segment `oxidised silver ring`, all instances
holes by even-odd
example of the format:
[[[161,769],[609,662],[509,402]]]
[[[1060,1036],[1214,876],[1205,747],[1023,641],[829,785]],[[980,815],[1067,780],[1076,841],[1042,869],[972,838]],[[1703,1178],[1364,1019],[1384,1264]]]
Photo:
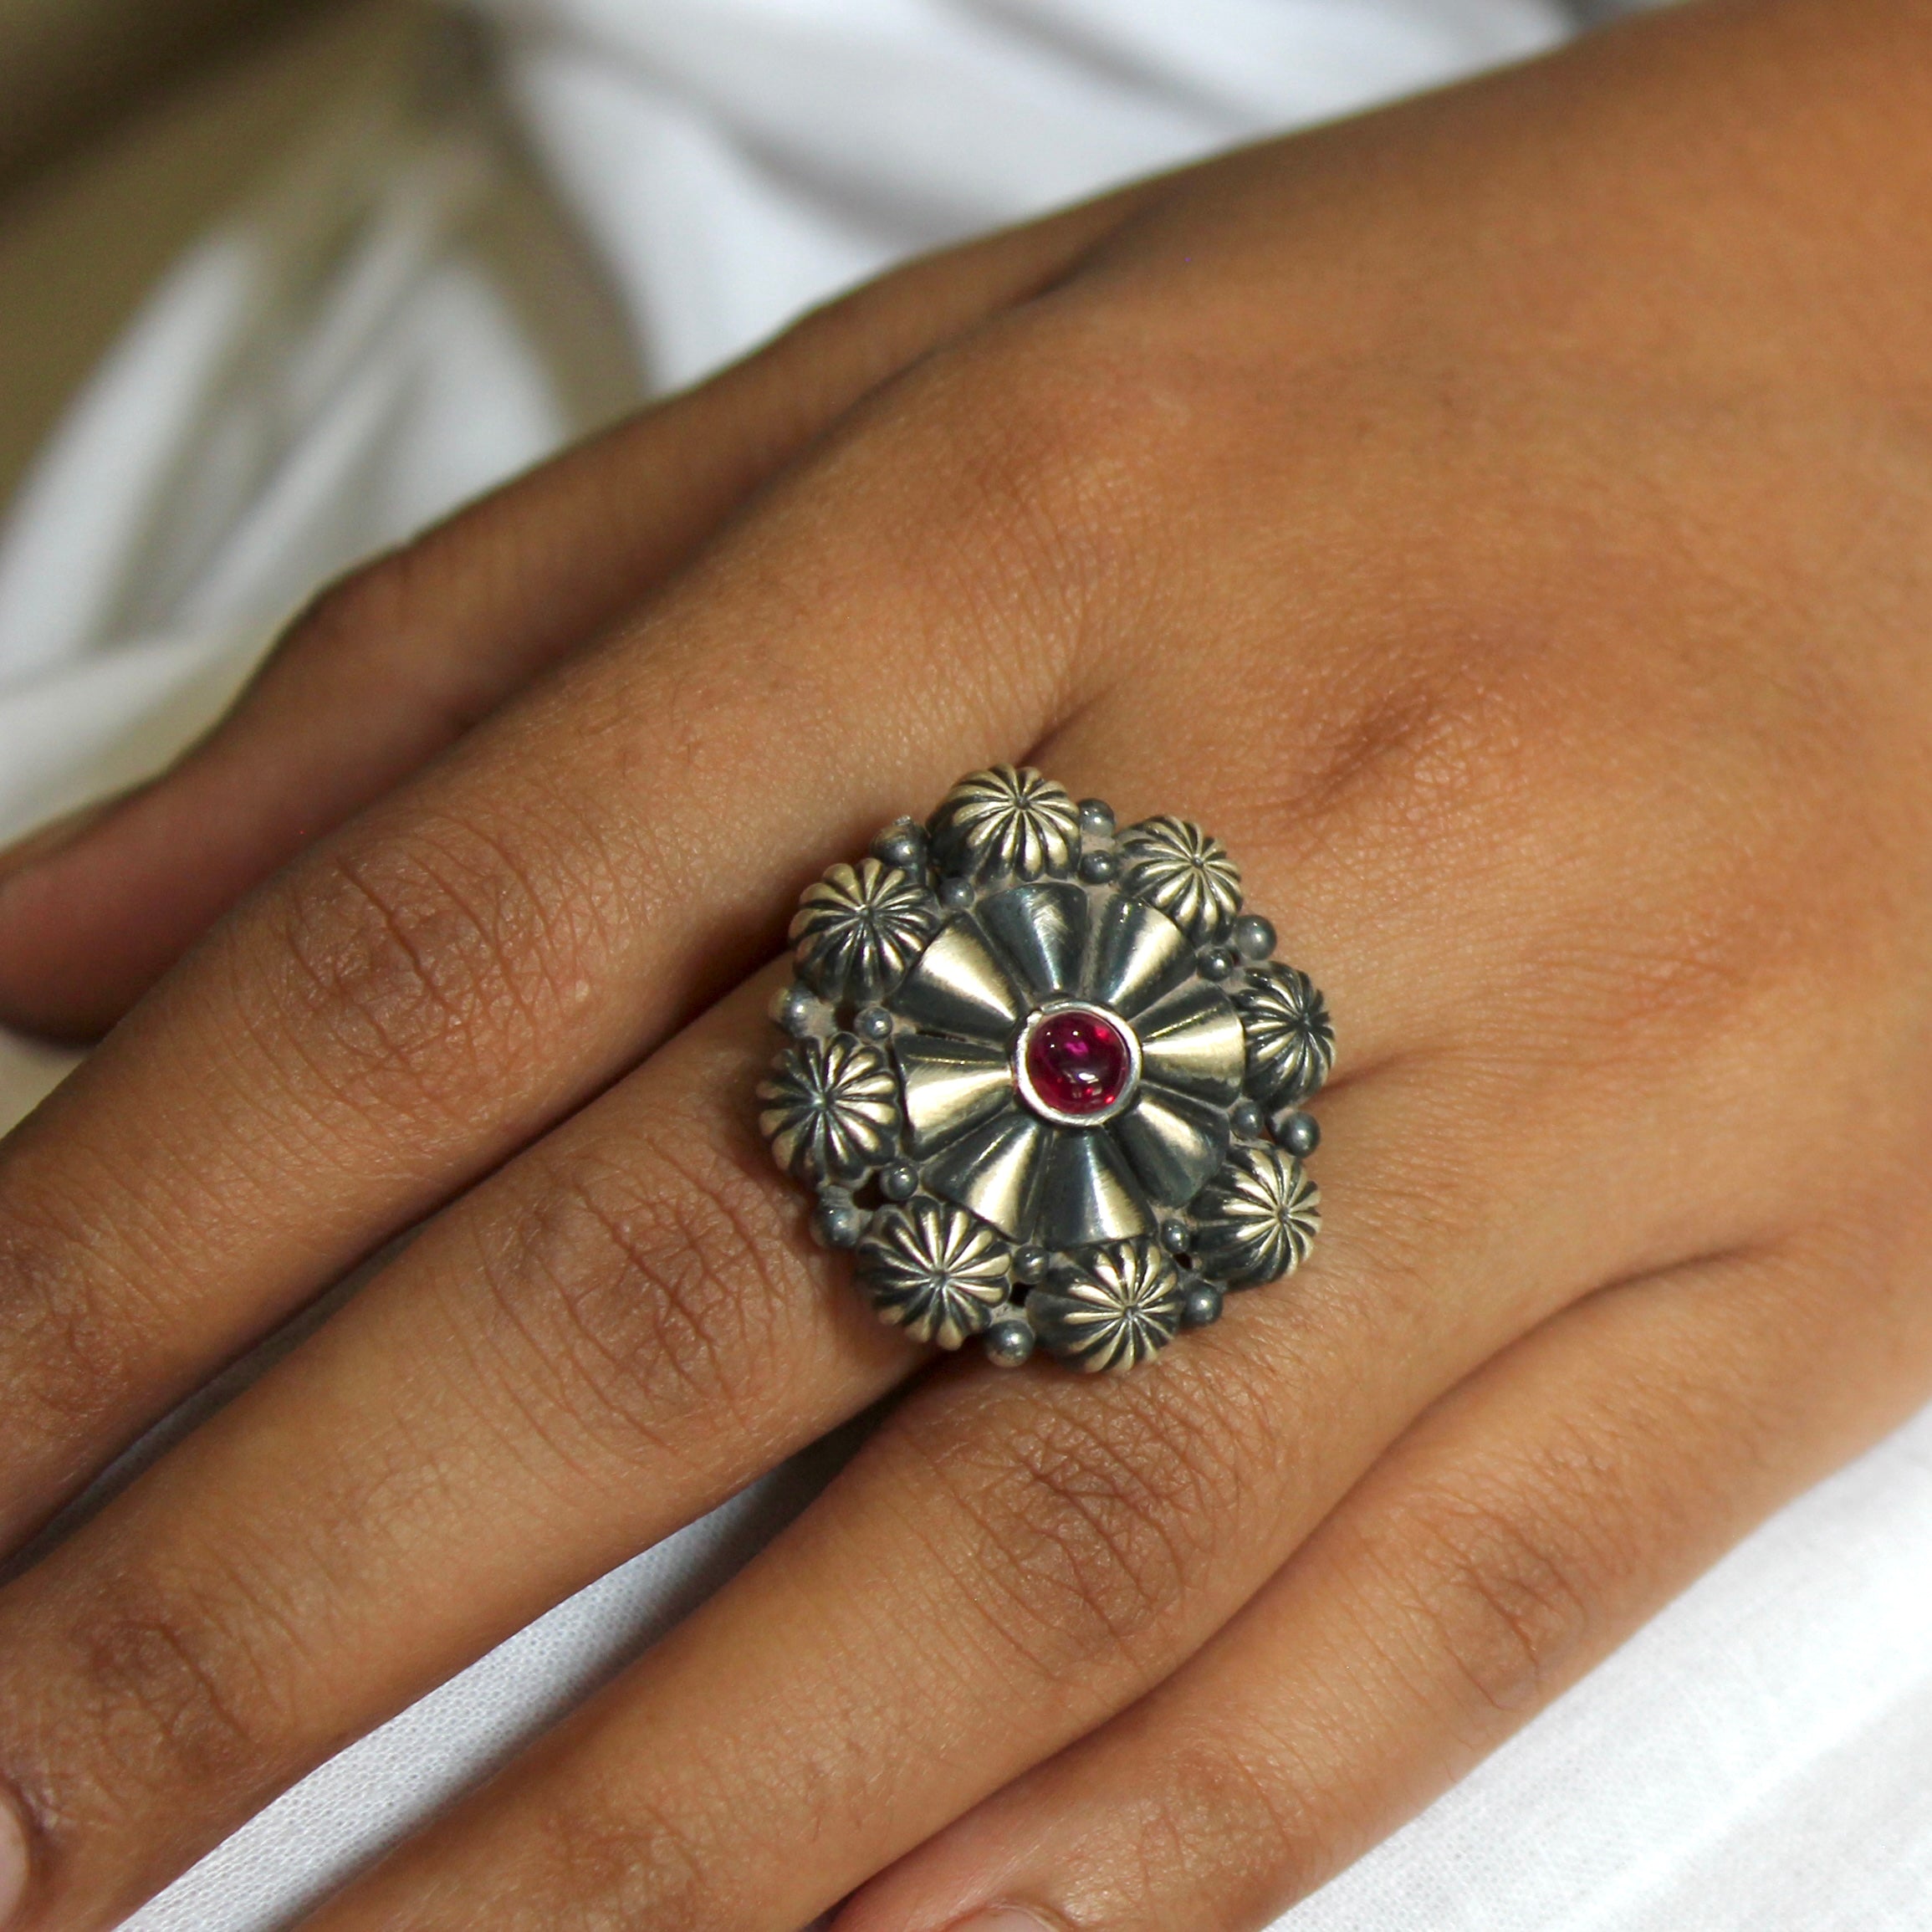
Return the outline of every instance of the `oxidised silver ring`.
[[[1274,927],[1242,907],[1239,874],[1219,841],[1178,817],[1153,817],[1117,832],[1112,811],[1027,769],[1000,765],[961,779],[924,827],[907,818],[887,827],[858,864],[836,864],[804,893],[792,928],[797,977],[774,1000],[774,1018],[791,1040],[759,1086],[760,1125],[780,1166],[816,1192],[814,1232],[826,1246],[856,1250],[858,1276],[882,1318],[949,1350],[977,1335],[994,1362],[1016,1367],[1040,1347],[1089,1370],[1126,1370],[1158,1353],[1180,1329],[1218,1320],[1226,1291],[1277,1280],[1305,1260],[1319,1228],[1319,1193],[1302,1165],[1320,1135],[1303,1107],[1331,1070],[1334,1036],[1322,995],[1305,974],[1273,961]]]

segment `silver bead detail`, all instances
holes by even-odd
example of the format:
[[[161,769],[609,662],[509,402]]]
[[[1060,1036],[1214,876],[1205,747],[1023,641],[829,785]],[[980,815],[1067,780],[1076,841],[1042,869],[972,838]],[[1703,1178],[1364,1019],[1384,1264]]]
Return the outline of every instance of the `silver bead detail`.
[[[1275,1135],[1283,1147],[1294,1156],[1305,1158],[1314,1153],[1321,1142],[1321,1128],[1316,1117],[1306,1112],[1296,1110],[1277,1117],[1274,1124]]]
[[[1244,961],[1255,964],[1265,960],[1272,955],[1277,943],[1275,929],[1269,920],[1260,915],[1246,912],[1234,921],[1230,935],[1234,949]]]
[[[902,1326],[914,1338],[954,1350],[969,1336],[983,1331],[1009,1299],[1009,1274],[1006,1247],[989,1227],[951,1204],[923,1198],[881,1210],[860,1248],[857,1268],[882,1319]]]
[[[1219,1319],[1224,1311],[1224,1297],[1223,1291],[1211,1282],[1196,1280],[1186,1286],[1183,1295],[1182,1313],[1182,1326],[1192,1329],[1209,1326]]]
[[[849,1250],[856,1247],[865,1233],[869,1218],[843,1190],[824,1189],[812,1217],[812,1234],[820,1245],[831,1250]]]
[[[1114,1243],[1083,1251],[1072,1268],[1031,1291],[1026,1310],[1044,1347],[1090,1372],[1124,1372],[1151,1358],[1171,1341],[1181,1324],[1183,1299],[1181,1279],[1171,1260],[1152,1242],[1136,1240]]]
[[[1219,940],[1241,907],[1240,875],[1220,841],[1188,820],[1164,815],[1142,821],[1121,835],[1122,889],[1166,912],[1198,946]]]
[[[977,877],[1009,877],[1022,882],[1071,873],[1080,847],[1080,812],[1064,788],[1032,769],[1001,765],[972,774],[955,785],[934,815],[931,831],[935,851],[944,868]]]
[[[914,819],[904,817],[894,821],[875,838],[871,847],[871,854],[890,866],[915,876],[922,874],[926,862],[928,841],[924,828]]]
[[[1085,838],[1105,841],[1112,837],[1116,829],[1116,817],[1112,807],[1104,800],[1096,798],[1081,800],[1078,809],[1081,831]]]
[[[999,1317],[990,1323],[985,1331],[983,1344],[987,1358],[997,1367],[1013,1368],[1022,1366],[1034,1353],[1036,1339],[1032,1326],[1023,1316],[1017,1313]]]
[[[814,1030],[820,1004],[807,986],[797,981],[781,988],[773,998],[769,1009],[772,1021],[788,1035],[799,1038]]]
[[[895,987],[940,925],[939,910],[921,880],[869,856],[856,866],[836,864],[805,892],[790,929],[800,973],[825,998],[836,1003],[869,1004]]]
[[[1249,1089],[1269,1108],[1280,1107],[1308,1097],[1321,1087],[1333,1064],[1334,1034],[1323,996],[1307,975],[1291,968],[1275,964],[1255,969],[1232,996],[1241,1017],[1246,1043]]]
[[[1015,1278],[1023,1284],[1036,1284],[1045,1279],[1050,1265],[1051,1257],[1046,1250],[1035,1246],[1023,1246],[1017,1250],[1014,1258],[1013,1267]]]
[[[762,1104],[759,1123],[780,1168],[808,1183],[854,1180],[892,1156],[900,1125],[897,1083],[888,1060],[877,1047],[843,1032],[824,1042],[802,1039],[778,1058],[756,1091]]]
[[[1194,1255],[1204,1274],[1236,1287],[1258,1285],[1291,1273],[1307,1255],[1320,1227],[1320,1192],[1297,1160],[1271,1144],[1239,1146],[1194,1204],[1197,1223]]]

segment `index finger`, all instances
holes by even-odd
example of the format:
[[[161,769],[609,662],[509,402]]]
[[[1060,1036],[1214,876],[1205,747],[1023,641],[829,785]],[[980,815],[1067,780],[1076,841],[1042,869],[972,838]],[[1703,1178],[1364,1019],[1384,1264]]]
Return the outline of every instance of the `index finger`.
[[[25,1529],[141,1423],[302,1299],[588,1096],[779,944],[785,902],[817,858],[935,792],[974,754],[1034,742],[1080,694],[1077,613],[1046,566],[998,574],[1020,587],[1008,603],[953,594],[989,543],[1027,544],[1024,517],[989,514],[984,492],[1001,452],[951,404],[919,409],[890,397],[627,628],[486,725],[419,780],[331,837],[223,923],[0,1154],[0,1385],[13,1391],[0,1535]],[[932,479],[920,501],[903,493],[905,475]]]

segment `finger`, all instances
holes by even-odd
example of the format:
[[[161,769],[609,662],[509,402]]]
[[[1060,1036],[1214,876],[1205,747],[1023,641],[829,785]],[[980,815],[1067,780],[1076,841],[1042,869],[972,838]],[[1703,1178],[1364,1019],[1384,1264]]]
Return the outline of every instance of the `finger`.
[[[874,1398],[917,1359],[797,1237],[804,1206],[754,1138],[746,1096],[769,1050],[764,986],[754,982],[701,1018],[627,1078],[442,1215],[318,1335],[0,1598],[0,1765],[46,1829],[40,1881],[60,1924],[92,1924],[134,1904],[345,1737],[367,1728],[560,1598]]]
[[[1423,1418],[1234,1624],[1149,1698],[969,1814],[866,1888],[836,1921],[835,1932],[1241,1932],[1262,1925],[1401,1823],[1617,1644],[1763,1515],[1899,1420],[1923,1396],[1932,1357],[1932,1324],[1921,1304],[1902,1335],[1893,1308],[1870,1312],[1873,1269],[1923,1276],[1923,1265],[1868,1241],[1858,1267],[1836,1235],[1830,1246],[1712,1260],[1599,1295],[1521,1341]]]
[[[44,1924],[67,1929],[114,1923],[312,1764],[868,1403],[917,1365],[922,1352],[872,1318],[825,1254],[797,1238],[803,1208],[747,1119],[717,1104],[720,1093],[749,1091],[769,1052],[764,991],[754,985],[703,1018],[639,1071],[427,1229],[397,1261],[288,1359],[0,1596],[0,1782],[38,1823],[37,1895]]]
[[[1550,1295],[1569,1292],[1550,1254],[1526,1258],[1521,1201],[1495,1199],[1433,1228],[1456,1257],[1419,1285],[1385,1245],[1363,1155],[1334,1163],[1337,1195],[1352,1203],[1351,1244],[1285,1291],[1243,1298],[1228,1320],[1146,1373],[1105,1386],[1050,1373],[945,1375],[916,1389],[790,1533],[672,1638],[524,1761],[318,1918],[317,1932],[421,1932],[485,1923],[509,1932],[569,1923],[795,1928],[969,1804],[1130,1702],[1179,1663],[1246,1598],[1415,1411],[1529,1315],[1493,1291],[1509,1255]],[[1408,1144],[1442,1096],[1405,1105],[1372,1080],[1337,1098],[1337,1148]]]
[[[163,779],[0,855],[0,1023],[68,1039],[103,1033],[221,912],[302,848],[442,751],[542,667],[617,617],[679,565],[738,504],[870,391],[961,330],[1037,291],[1123,217],[1135,197],[1128,193],[913,264],[809,318],[760,354],[519,480],[326,593],[295,623],[226,722]]]
[[[810,873],[896,813],[940,795],[965,755],[1026,746],[1117,671],[1092,657],[1080,601],[1043,561],[997,597],[1015,547],[1038,545],[1032,504],[988,508],[986,474],[1012,431],[985,422],[972,386],[935,363],[817,456],[603,647],[578,657],[263,887],[160,989],[0,1153],[0,1384],[23,1393],[9,1420],[0,1535],[33,1522],[151,1418],[305,1297],[590,1096],[777,947],[787,902]]]

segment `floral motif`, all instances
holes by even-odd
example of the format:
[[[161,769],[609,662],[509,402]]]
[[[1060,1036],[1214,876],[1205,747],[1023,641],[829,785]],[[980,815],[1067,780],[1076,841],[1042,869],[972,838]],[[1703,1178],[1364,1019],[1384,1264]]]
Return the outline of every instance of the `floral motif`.
[[[1306,1257],[1319,1228],[1319,1195],[1301,1166],[1318,1132],[1299,1105],[1330,1073],[1334,1036],[1322,995],[1304,974],[1267,962],[1274,937],[1266,920],[1243,918],[1239,874],[1219,841],[1183,818],[1154,816],[1117,833],[1114,813],[1025,768],[1000,764],[961,779],[926,824],[897,820],[852,863],[833,866],[803,894],[790,928],[795,972],[771,1013],[790,1042],[759,1087],[760,1125],[779,1163],[818,1195],[813,1231],[825,1246],[848,1251],[877,1314],[916,1338],[952,1350],[975,1337],[994,1362],[1017,1367],[1035,1347],[1089,1370],[1126,1370],[1155,1356],[1181,1328],[1213,1321],[1226,1291],[1285,1275]]]
[[[1251,969],[1247,985],[1234,994],[1246,1037],[1249,1086],[1258,1099],[1270,1107],[1291,1104],[1314,1094],[1326,1079],[1334,1059],[1334,1033],[1323,996],[1306,974],[1288,967],[1270,965]]]
[[[858,1270],[882,1318],[902,1326],[914,1338],[950,1350],[985,1329],[1008,1297],[1009,1268],[1008,1250],[992,1229],[953,1204],[919,1197],[882,1213],[858,1250]]]
[[[1172,1340],[1181,1323],[1184,1294],[1179,1274],[1168,1256],[1151,1241],[1139,1240],[1111,1244],[1084,1252],[1076,1268],[1033,1291],[1026,1303],[1027,1314],[1048,1351],[1091,1372],[1124,1372],[1153,1357]]]
[[[839,1033],[824,1042],[804,1039],[775,1060],[769,1075],[759,1085],[759,1124],[780,1167],[809,1184],[852,1180],[892,1158],[900,1122],[897,1083],[890,1064],[881,1049],[850,1034]]]
[[[1092,896],[1074,883],[1045,882],[996,890],[948,922],[885,1004],[898,1020],[892,1046],[902,1079],[910,1147],[928,1190],[960,1205],[1015,1241],[1064,1251],[1153,1234],[1162,1213],[1183,1206],[1223,1164],[1230,1141],[1228,1111],[1239,1096],[1245,1050],[1239,1020],[1227,993],[1199,979],[1195,953],[1180,929],[1159,910],[1109,892]],[[1086,1125],[1040,1109],[1015,1078],[1015,1042],[1027,1039],[1030,1015],[1072,1004],[1099,1015],[1130,1044],[1137,1073],[1119,1104]]]
[[[1239,1147],[1220,1174],[1204,1189],[1196,1206],[1195,1257],[1205,1275],[1234,1286],[1257,1285],[1290,1273],[1306,1257],[1320,1227],[1320,1194],[1299,1161],[1268,1144]]]
[[[973,877],[1009,876],[1023,881],[1071,872],[1080,850],[1079,811],[1065,788],[1032,769],[1000,765],[968,776],[953,787],[933,817],[932,833],[936,854],[947,869]]]
[[[896,986],[940,923],[939,910],[923,882],[870,856],[856,866],[837,863],[805,892],[790,928],[800,973],[819,993],[836,1003],[870,1004]]]
[[[1120,836],[1122,889],[1167,912],[1197,945],[1220,939],[1242,905],[1240,877],[1221,841],[1188,821],[1165,815],[1135,824]]]

